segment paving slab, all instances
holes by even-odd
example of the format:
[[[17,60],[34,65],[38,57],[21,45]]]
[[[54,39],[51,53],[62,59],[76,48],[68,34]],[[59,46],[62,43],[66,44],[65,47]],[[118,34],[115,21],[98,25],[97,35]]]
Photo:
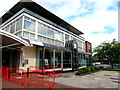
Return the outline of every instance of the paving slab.
[[[120,73],[117,71],[99,71],[97,72],[81,76],[79,75],[75,75],[75,72],[67,73],[63,73],[63,76],[59,78],[56,79],[57,83],[59,83],[67,85],[76,87],[81,88],[120,88],[119,86],[120,82],[119,83],[120,79],[119,81],[120,77],[119,75]]]

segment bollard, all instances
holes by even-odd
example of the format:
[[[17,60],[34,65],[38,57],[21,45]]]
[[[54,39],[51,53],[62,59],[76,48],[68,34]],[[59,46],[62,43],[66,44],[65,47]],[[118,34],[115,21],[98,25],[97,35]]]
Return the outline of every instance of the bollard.
[[[27,68],[27,74],[26,72],[27,75],[27,79],[29,76],[29,68]]]

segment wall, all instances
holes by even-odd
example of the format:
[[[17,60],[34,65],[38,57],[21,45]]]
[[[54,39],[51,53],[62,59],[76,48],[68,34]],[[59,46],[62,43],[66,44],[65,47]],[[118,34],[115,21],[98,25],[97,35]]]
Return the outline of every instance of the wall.
[[[92,55],[92,44],[90,42],[86,41],[85,42],[86,53],[90,53],[88,54]]]
[[[32,66],[36,66],[36,47],[34,46],[32,47],[24,47],[23,50],[23,59],[24,57],[23,64],[25,60],[28,60],[28,64],[25,64],[23,68],[26,69],[28,68],[26,67]]]

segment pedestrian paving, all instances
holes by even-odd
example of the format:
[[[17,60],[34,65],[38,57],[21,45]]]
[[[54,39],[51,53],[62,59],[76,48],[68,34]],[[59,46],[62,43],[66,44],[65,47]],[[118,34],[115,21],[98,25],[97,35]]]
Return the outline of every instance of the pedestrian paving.
[[[62,90],[63,88],[67,88],[71,89],[70,88],[74,90],[75,89],[84,90],[85,87],[85,89],[90,88],[119,88],[120,84],[119,86],[120,82],[120,73],[119,73],[116,71],[101,71],[97,72],[81,76],[79,75],[75,75],[75,72],[71,72],[63,73],[62,77],[56,77],[56,83],[55,87],[51,88],[53,89],[54,88],[58,88]],[[21,85],[18,87],[18,83],[14,82],[10,82],[11,81],[7,82],[3,82],[2,84],[2,88],[25,88]],[[37,86],[33,85],[29,85],[31,86],[26,88],[43,88],[43,89],[45,88],[46,90],[46,87]]]
[[[119,83],[120,85],[119,79],[119,75],[118,77],[119,73],[116,71],[100,71],[98,72],[93,73],[86,75],[82,76],[78,75],[75,75],[75,72],[67,73],[63,73],[63,76],[59,78],[56,79],[57,83],[59,83],[67,85],[76,87],[81,88],[118,88]]]

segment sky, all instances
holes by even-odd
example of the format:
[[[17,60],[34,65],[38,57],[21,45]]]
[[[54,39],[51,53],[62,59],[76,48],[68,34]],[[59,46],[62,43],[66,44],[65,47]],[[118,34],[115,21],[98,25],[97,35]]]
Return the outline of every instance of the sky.
[[[92,45],[93,49],[102,43],[102,42],[107,41],[111,41],[114,39],[118,40],[118,1],[120,0],[33,0],[54,14],[70,24],[76,28],[84,33],[84,34],[80,36],[82,36],[88,41],[92,43]],[[16,4],[16,3],[21,0],[1,0],[0,3],[0,17],[7,11]]]

